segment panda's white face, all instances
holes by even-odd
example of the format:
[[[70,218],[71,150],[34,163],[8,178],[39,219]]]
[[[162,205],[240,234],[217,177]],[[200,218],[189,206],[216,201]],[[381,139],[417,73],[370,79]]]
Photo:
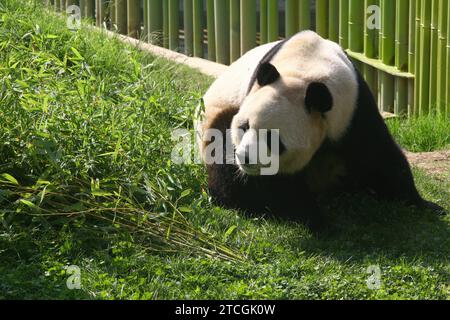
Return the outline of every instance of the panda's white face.
[[[266,138],[257,135],[254,130],[279,130],[280,151],[278,173],[290,174],[301,171],[311,160],[325,139],[339,141],[350,126],[357,103],[358,91],[358,80],[354,67],[339,45],[323,38],[311,31],[304,31],[288,39],[279,49],[276,42],[252,50],[232,65],[227,73],[216,81],[205,96],[206,119],[203,123],[203,129],[209,129],[214,121],[226,109],[239,109],[232,123],[231,130],[232,142],[237,154],[236,161],[242,171],[250,175],[257,175],[264,163],[249,165],[244,164],[246,149],[257,149]],[[270,62],[263,63],[263,54],[278,47],[274,56],[270,58]],[[257,80],[247,95],[247,90],[256,74]],[[256,60],[261,64],[256,67]]]
[[[325,130],[326,126],[322,112],[313,109],[305,104],[307,91],[309,84],[303,80],[292,77],[284,77],[269,86],[262,87],[249,95],[242,105],[238,114],[234,117],[231,128],[232,141],[236,151],[236,163],[243,172],[249,175],[259,175],[263,166],[258,159],[250,164],[245,162],[245,152],[258,149],[261,145],[261,140],[264,135],[260,135],[261,130],[278,130],[279,142],[278,152],[274,152],[271,157],[278,157],[279,173],[290,174],[300,171],[307,165],[323,142],[326,136]],[[328,111],[329,106],[324,106]]]

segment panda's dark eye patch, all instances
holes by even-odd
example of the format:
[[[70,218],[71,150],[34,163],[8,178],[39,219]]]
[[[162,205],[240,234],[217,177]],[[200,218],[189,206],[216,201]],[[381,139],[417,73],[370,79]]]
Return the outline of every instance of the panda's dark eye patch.
[[[316,111],[316,112],[325,113],[331,110],[333,105],[333,99],[331,93],[326,85],[322,83],[316,82],[312,82],[309,86],[306,93],[305,102],[306,107],[309,112]]]
[[[271,64],[267,62],[262,64],[258,67],[257,76],[256,76],[258,84],[262,87],[262,86],[266,86],[273,83],[280,78],[280,75],[277,69]]]

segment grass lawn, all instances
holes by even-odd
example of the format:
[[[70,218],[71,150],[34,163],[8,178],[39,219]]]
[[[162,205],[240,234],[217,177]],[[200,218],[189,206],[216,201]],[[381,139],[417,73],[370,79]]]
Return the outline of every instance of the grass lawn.
[[[344,195],[322,204],[332,227],[324,234],[314,235],[301,225],[281,221],[247,218],[238,212],[221,209],[211,204],[206,191],[206,173],[201,165],[178,165],[171,163],[172,129],[192,127],[192,116],[199,99],[212,81],[190,69],[145,54],[88,28],[73,32],[67,29],[64,19],[35,6],[30,1],[2,0],[0,7],[0,298],[101,299],[411,299],[450,299],[450,258],[449,216],[441,217],[397,204],[377,202],[373,199],[359,195]],[[449,146],[448,120],[436,117],[421,123],[394,122],[390,124],[402,145],[415,151],[426,151]],[[450,182],[441,181],[416,170],[414,174],[420,191],[424,197],[450,209]],[[77,265],[81,272],[81,290],[69,290],[65,284],[69,276],[64,267]],[[371,290],[366,283],[371,265],[381,269],[381,288]]]

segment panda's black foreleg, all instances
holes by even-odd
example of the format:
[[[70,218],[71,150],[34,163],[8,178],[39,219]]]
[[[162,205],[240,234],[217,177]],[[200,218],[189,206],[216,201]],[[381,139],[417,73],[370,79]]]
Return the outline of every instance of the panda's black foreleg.
[[[391,146],[383,150],[383,154],[375,158],[377,160],[373,165],[373,169],[370,176],[370,187],[380,196],[388,200],[401,201],[408,205],[412,205],[422,209],[429,209],[439,214],[445,213],[444,209],[438,205],[423,199],[420,195],[415,185],[414,178],[409,164],[405,156],[398,146],[393,142]]]

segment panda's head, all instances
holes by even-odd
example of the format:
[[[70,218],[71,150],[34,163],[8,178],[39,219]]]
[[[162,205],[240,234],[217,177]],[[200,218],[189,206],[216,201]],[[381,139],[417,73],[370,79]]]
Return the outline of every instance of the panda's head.
[[[261,169],[268,163],[261,163],[257,154],[251,154],[250,150],[257,150],[265,144],[271,157],[277,157],[278,173],[291,174],[301,171],[310,161],[326,139],[337,141],[343,136],[350,125],[356,105],[358,85],[354,68],[339,46],[316,35],[307,33],[297,39],[289,40],[271,62],[260,63],[255,74],[255,83],[232,122],[231,135],[236,154],[236,163],[243,172],[249,175],[260,175]]]

